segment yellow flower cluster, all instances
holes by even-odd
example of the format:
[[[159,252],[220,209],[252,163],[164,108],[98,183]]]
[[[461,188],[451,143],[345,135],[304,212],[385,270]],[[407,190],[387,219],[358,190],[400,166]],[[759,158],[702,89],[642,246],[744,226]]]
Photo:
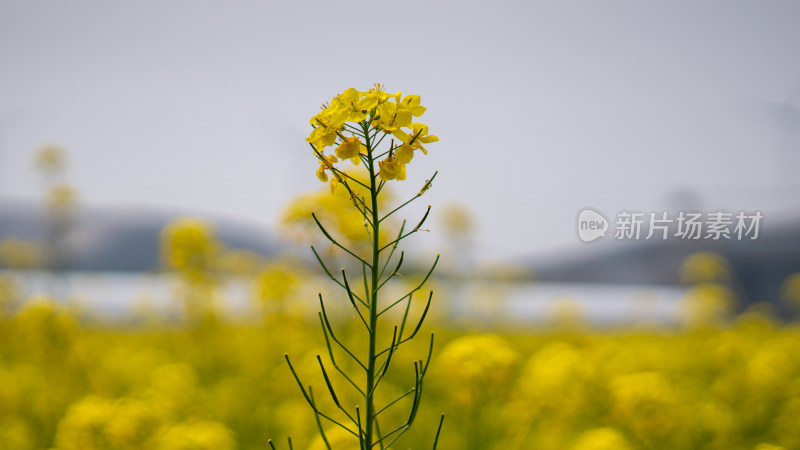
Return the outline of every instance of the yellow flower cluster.
[[[438,137],[430,134],[427,125],[415,122],[415,118],[421,116],[427,109],[420,105],[420,96],[416,95],[388,94],[381,85],[377,84],[372,88],[363,92],[351,87],[333,98],[329,104],[325,104],[320,112],[311,118],[312,131],[306,140],[311,144],[320,163],[316,176],[324,182],[329,180],[327,171],[335,172],[334,164],[340,160],[349,159],[355,164],[359,164],[363,157],[372,162],[382,157],[378,163],[380,180],[404,180],[406,176],[405,165],[411,161],[416,149],[428,154],[423,145],[438,141]],[[375,151],[377,135],[391,135],[399,141],[399,145],[392,144],[388,152],[380,154]],[[325,148],[336,145],[335,155],[324,155]],[[338,175],[331,181],[333,187],[338,181]]]
[[[305,193],[293,199],[286,207],[281,224],[288,236],[299,242],[306,242],[319,236],[319,230],[311,215],[313,211],[322,224],[330,231],[337,234],[345,246],[354,250],[357,254],[368,252],[372,237],[365,231],[363,216],[353,207],[353,200],[347,191],[341,189],[331,192],[324,188],[317,191]],[[398,223],[391,218],[382,223],[379,235],[379,241],[386,244],[395,233]],[[368,175],[363,167],[343,171],[346,176],[362,183],[369,183]],[[392,203],[396,197],[391,189],[384,187],[378,199],[379,209],[383,209]],[[366,189],[357,184],[350,186],[357,195],[368,195]]]
[[[519,360],[520,356],[509,344],[506,340],[496,335],[469,335],[453,340],[444,347],[439,358],[439,363],[449,375],[448,380],[456,401],[465,404],[475,401],[479,397],[478,393],[493,394],[491,387],[506,384],[514,368]]]
[[[39,148],[34,156],[34,163],[37,168],[49,175],[53,175],[63,170],[66,162],[66,152],[62,147],[50,144],[52,145],[46,145]]]
[[[50,211],[55,214],[64,214],[68,212],[71,207],[75,205],[77,196],[76,190],[67,184],[58,184],[51,187],[48,192],[46,198],[46,204],[49,210]]]
[[[161,233],[162,247],[162,257],[167,266],[183,272],[195,278],[204,278],[206,273],[210,271],[220,246],[215,239],[211,225],[203,220],[192,218],[179,218],[166,225]]]
[[[34,242],[25,241],[12,237],[0,240],[0,263],[4,268],[17,269],[31,269],[37,267],[41,260],[41,250]]]

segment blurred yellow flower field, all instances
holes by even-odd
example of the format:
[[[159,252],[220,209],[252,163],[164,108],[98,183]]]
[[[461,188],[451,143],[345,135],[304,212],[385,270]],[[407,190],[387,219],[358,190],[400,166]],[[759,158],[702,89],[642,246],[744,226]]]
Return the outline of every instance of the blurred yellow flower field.
[[[432,326],[440,336],[416,427],[393,448],[424,448],[429,443],[443,411],[447,417],[440,444],[445,449],[800,449],[800,357],[800,329],[793,325],[779,325],[757,313],[747,313],[727,325],[671,329],[584,331],[518,329],[513,331],[473,332],[439,323]],[[264,449],[268,438],[291,435],[296,449],[320,449],[311,412],[301,399],[282,354],[291,352],[299,372],[323,393],[324,383],[316,368],[316,355],[325,353],[317,323],[282,308],[267,309],[262,325],[244,324],[220,318],[188,324],[167,323],[123,326],[86,321],[76,313],[45,298],[32,299],[0,322],[0,440],[3,449]],[[262,294],[262,302],[284,297],[295,281],[274,266],[256,279],[281,281],[274,292]],[[386,390],[407,385],[414,374],[400,371],[387,379]],[[356,318],[341,316],[335,325],[343,330],[354,329]],[[408,367],[413,351],[397,351],[398,367]],[[351,448],[346,437],[333,434],[341,449]],[[324,406],[331,400],[320,394]]]

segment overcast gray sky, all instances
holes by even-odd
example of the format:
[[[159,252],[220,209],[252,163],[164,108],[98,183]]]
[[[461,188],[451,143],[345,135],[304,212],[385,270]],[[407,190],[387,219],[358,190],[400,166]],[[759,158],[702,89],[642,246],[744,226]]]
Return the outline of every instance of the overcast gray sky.
[[[655,2],[622,1],[504,2],[437,1],[419,2],[135,1],[1,1],[0,6],[0,199],[37,199],[42,188],[30,165],[32,151],[44,143],[59,143],[71,152],[69,176],[85,205],[141,205],[213,213],[273,226],[284,205],[296,194],[320,187],[314,175],[316,164],[305,141],[309,119],[323,102],[349,86],[364,90],[377,80],[391,90],[419,94],[428,110],[422,120],[442,139],[409,165],[409,181],[397,187],[414,193],[434,169],[441,173],[426,202],[438,207],[454,200],[471,208],[478,222],[477,251],[482,259],[502,259],[578,246],[573,225],[579,208],[592,206],[611,215],[621,210],[659,211],[681,204],[679,192],[694,191],[705,209],[759,209],[776,216],[796,211],[798,189],[789,186],[800,163],[800,104],[791,98],[800,80],[800,2],[683,1]]]

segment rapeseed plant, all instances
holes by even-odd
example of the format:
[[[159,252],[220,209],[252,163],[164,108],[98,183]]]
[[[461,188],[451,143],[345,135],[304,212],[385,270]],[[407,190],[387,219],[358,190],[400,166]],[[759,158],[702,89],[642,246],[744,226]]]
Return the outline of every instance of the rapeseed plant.
[[[409,314],[414,294],[422,288],[438,262],[438,256],[422,281],[399,299],[385,299],[381,291],[389,281],[399,276],[405,254],[396,252],[401,241],[421,230],[431,206],[414,228],[409,230],[404,221],[393,239],[384,232],[385,221],[423,194],[430,186],[436,174],[424,183],[418,194],[388,212],[382,201],[386,182],[406,180],[408,166],[417,151],[428,153],[424,145],[438,141],[437,136],[429,134],[428,126],[414,120],[425,112],[418,95],[389,94],[378,84],[363,92],[351,87],[335,97],[310,119],[312,130],[307,140],[319,164],[316,175],[321,182],[330,182],[332,192],[340,191],[337,209],[352,208],[359,214],[346,216],[335,215],[338,233],[331,233],[314,212],[310,216],[331,244],[351,257],[361,272],[363,288],[352,283],[344,267],[336,277],[312,244],[312,250],[327,276],[345,291],[355,314],[363,325],[368,348],[362,352],[343,342],[331,325],[323,296],[319,294],[320,308],[319,319],[327,347],[329,363],[361,398],[360,405],[350,408],[343,403],[341,388],[336,388],[321,357],[316,358],[328,391],[340,415],[323,412],[311,386],[305,387],[287,354],[286,359],[304,397],[314,412],[322,444],[327,450],[345,448],[334,441],[328,425],[337,429],[336,434],[347,434],[360,449],[387,448],[408,431],[416,417],[433,347],[433,334],[429,345],[428,356],[413,363],[414,375],[413,387],[391,400],[378,404],[378,389],[389,369],[394,352],[417,335],[428,311],[433,293],[429,293],[426,305],[412,332]],[[410,400],[410,410],[403,422],[387,427],[381,415],[405,399]],[[379,342],[390,318],[384,314],[404,304],[404,312],[398,323],[394,324],[388,346]],[[363,381],[348,372],[336,353],[354,362]],[[344,170],[338,165],[345,160],[366,169],[360,173]],[[443,417],[432,443],[435,450]],[[380,147],[389,136],[388,146]],[[327,152],[329,147],[335,147],[332,154]]]

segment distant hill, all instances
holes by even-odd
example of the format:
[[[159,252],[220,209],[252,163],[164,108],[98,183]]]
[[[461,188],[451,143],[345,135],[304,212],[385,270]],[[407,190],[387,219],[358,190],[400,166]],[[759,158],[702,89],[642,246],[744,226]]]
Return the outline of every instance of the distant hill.
[[[800,272],[800,220],[795,219],[777,223],[763,222],[759,237],[755,240],[746,239],[696,240],[682,240],[675,238],[658,240],[619,241],[610,236],[601,241],[584,244],[581,248],[560,254],[526,259],[521,264],[528,268],[537,280],[564,282],[668,285],[680,284],[680,267],[687,257],[699,251],[709,251],[717,253],[727,259],[731,266],[735,280],[734,287],[747,302],[766,301],[774,302],[779,298],[781,284],[791,274]]]
[[[172,220],[185,214],[137,208],[80,208],[75,214],[68,238],[68,267],[72,270],[101,271],[125,271],[140,272],[159,269],[160,258],[159,247],[161,229]],[[248,224],[213,217],[194,215],[208,220],[214,227],[216,237],[228,248],[247,249],[263,256],[270,256],[282,249],[277,240],[264,229]],[[46,230],[43,211],[39,206],[22,203],[0,202],[0,240],[13,237],[29,241],[42,241]]]

